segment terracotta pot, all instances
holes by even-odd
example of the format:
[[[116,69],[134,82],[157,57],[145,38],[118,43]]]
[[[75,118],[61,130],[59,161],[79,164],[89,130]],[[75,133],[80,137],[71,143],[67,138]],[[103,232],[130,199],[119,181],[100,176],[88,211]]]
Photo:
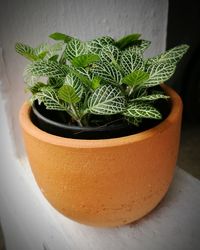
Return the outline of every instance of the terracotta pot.
[[[52,135],[45,132],[37,128],[30,120],[30,114],[31,106],[26,102],[22,107],[20,113],[20,121],[23,132],[24,141],[32,171],[38,184],[44,195],[51,204],[55,208],[68,217],[81,223],[96,226],[108,227],[117,226],[129,223],[139,219],[151,211],[159,203],[166,193],[172,180],[178,152],[180,132],[182,108],[182,103],[180,98],[171,88],[164,85],[163,87],[167,94],[171,96],[172,108],[168,117],[156,127],[137,134],[113,139],[89,140],[70,139]]]

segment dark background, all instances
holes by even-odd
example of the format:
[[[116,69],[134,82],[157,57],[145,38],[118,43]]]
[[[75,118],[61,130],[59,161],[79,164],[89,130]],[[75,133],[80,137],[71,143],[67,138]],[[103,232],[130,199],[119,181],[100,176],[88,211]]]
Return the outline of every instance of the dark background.
[[[200,122],[200,1],[178,1],[170,0],[169,3],[168,21],[167,40],[167,47],[168,49],[180,44],[186,44],[190,45],[190,49],[184,57],[179,65],[175,74],[171,81],[168,83],[173,86],[179,93],[181,95],[184,102],[184,122]]]
[[[200,179],[200,1],[181,1],[169,0],[168,24],[167,37],[167,49],[168,49],[180,44],[186,44],[190,45],[190,49],[181,61],[177,68],[175,75],[167,82],[178,91],[181,96],[184,103],[181,142],[180,152],[178,162],[178,166],[187,171],[194,176]]]

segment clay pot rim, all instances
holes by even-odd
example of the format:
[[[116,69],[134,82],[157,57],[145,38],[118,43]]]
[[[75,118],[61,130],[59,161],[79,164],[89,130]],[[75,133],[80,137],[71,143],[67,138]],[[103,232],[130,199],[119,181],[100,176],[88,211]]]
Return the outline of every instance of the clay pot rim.
[[[30,118],[31,104],[27,101],[25,101],[20,110],[19,117],[20,122],[21,126],[25,132],[38,139],[47,143],[54,145],[72,148],[101,148],[119,146],[148,139],[156,134],[160,133],[165,130],[169,128],[176,120],[180,113],[182,109],[182,101],[178,94],[170,87],[165,84],[161,84],[162,87],[166,93],[166,94],[170,96],[172,105],[171,111],[167,118],[159,124],[152,128],[139,133],[122,137],[107,139],[97,139],[93,140],[79,139],[66,138],[50,134],[40,129],[33,124]]]

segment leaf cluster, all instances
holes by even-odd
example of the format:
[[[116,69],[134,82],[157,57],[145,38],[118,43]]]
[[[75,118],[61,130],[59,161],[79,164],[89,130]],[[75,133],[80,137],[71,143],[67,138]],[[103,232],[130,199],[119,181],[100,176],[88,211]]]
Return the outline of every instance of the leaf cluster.
[[[104,117],[118,114],[128,121],[138,126],[144,119],[162,119],[162,114],[155,107],[154,103],[160,99],[169,99],[163,92],[152,92],[153,87],[159,85],[167,80],[174,74],[177,64],[188,49],[189,45],[180,45],[175,47],[152,58],[144,58],[144,51],[152,44],[148,41],[141,39],[139,34],[131,34],[116,41],[113,38],[106,36],[87,41],[80,40],[61,33],[54,33],[49,36],[57,42],[51,45],[45,43],[33,48],[28,45],[21,43],[16,43],[16,51],[31,61],[24,71],[24,80],[27,85],[27,89],[32,93],[31,102],[37,100],[45,105],[46,109],[66,111],[71,116],[71,122],[78,124],[80,126],[90,126],[90,119],[92,115],[96,115]]]

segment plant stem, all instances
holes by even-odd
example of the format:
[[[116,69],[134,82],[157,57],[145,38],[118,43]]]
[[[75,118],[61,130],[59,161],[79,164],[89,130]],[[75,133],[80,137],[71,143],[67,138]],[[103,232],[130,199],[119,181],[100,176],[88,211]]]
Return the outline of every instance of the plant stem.
[[[80,127],[83,127],[83,125],[81,121],[80,117],[78,113],[75,105],[71,103],[71,105],[70,106],[72,111],[74,115],[73,117],[76,121]]]
[[[130,85],[127,90],[128,90],[128,96],[129,96],[133,93],[134,87],[135,86],[130,87]]]
[[[82,123],[84,126],[88,126],[89,124],[88,125],[89,120],[89,116],[90,114],[86,112],[84,113],[83,114],[82,119]]]
[[[79,126],[82,127],[83,127],[83,125],[80,120],[76,120]]]

